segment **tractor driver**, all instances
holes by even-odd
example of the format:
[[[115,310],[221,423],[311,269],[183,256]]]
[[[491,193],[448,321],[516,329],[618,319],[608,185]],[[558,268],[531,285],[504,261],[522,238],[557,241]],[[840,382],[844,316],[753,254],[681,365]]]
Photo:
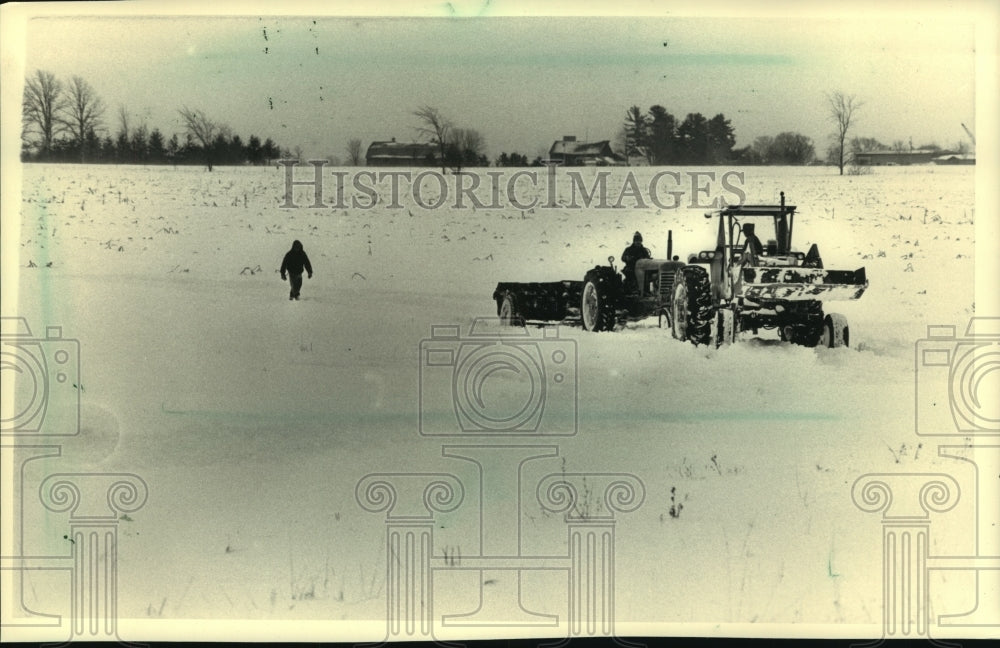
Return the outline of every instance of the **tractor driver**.
[[[757,265],[758,259],[763,252],[763,247],[759,239],[754,232],[754,224],[745,222],[742,226],[742,232],[746,240],[743,249],[741,259],[741,264]]]
[[[638,260],[651,258],[651,251],[642,245],[643,238],[640,232],[636,231],[634,235],[632,244],[623,251],[621,258],[624,265],[622,272],[624,277],[626,293],[637,290],[638,286],[635,274],[635,265]]]

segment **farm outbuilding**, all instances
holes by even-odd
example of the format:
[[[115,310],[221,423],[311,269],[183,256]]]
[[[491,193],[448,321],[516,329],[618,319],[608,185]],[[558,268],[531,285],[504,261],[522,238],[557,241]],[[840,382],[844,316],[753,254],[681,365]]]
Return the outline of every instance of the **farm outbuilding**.
[[[950,153],[948,154],[943,154],[933,159],[934,164],[949,165],[975,165],[976,161],[976,157],[974,153]]]
[[[394,138],[389,141],[372,142],[366,151],[366,165],[371,166],[436,166],[438,162],[438,149],[434,144],[417,142],[397,142]]]
[[[930,163],[936,156],[941,155],[940,151],[925,149],[918,149],[906,151],[872,151],[855,154],[855,161],[858,165],[871,166],[904,165]]]
[[[554,162],[559,162],[566,166],[607,166],[625,164],[625,159],[612,151],[609,140],[605,140],[594,142],[587,142],[577,141],[575,136],[564,136],[562,140],[555,141],[549,150],[549,159]]]

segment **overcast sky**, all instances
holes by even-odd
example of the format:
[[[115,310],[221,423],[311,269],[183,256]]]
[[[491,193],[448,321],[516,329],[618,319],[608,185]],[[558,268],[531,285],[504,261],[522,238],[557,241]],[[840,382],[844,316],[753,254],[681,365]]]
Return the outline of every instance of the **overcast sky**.
[[[106,103],[105,125],[115,132],[119,106],[127,107],[133,125],[143,122],[168,136],[181,130],[177,108],[199,108],[246,139],[251,134],[272,138],[284,147],[301,146],[306,156],[343,156],[347,140],[416,139],[415,108],[432,105],[457,125],[481,131],[491,158],[506,150],[536,156],[565,134],[591,140],[615,138],[629,106],[663,105],[680,119],[692,111],[710,117],[720,112],[730,119],[741,147],[759,136],[794,130],[813,138],[819,152],[826,148],[830,131],[825,94],[838,89],[864,101],[853,135],[874,137],[890,145],[894,140],[950,146],[967,139],[960,123],[975,127],[975,24],[968,12],[929,13],[916,2],[910,14],[847,14],[836,18],[622,17],[501,17],[416,18],[248,15],[244,17],[46,17],[29,20],[25,34],[25,74],[44,69],[63,79],[80,74]],[[614,13],[615,4],[604,3],[603,12]]]

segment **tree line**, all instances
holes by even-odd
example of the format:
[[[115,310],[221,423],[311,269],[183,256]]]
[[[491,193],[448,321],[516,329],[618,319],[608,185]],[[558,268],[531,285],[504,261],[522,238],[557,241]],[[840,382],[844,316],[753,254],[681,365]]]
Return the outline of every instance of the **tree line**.
[[[184,107],[178,110],[184,126],[184,132],[166,137],[159,128],[150,128],[145,122],[133,123],[132,117],[123,105],[117,112],[117,129],[113,134],[105,122],[107,107],[90,85],[81,76],[73,76],[65,84],[48,71],[38,70],[26,80],[22,105],[21,161],[73,162],[135,164],[205,164],[210,170],[215,165],[266,164],[289,154],[268,137],[262,140],[254,134],[245,141],[226,126],[210,119],[201,111]]]
[[[650,165],[677,164],[713,164],[728,163],[748,165],[802,165],[814,163],[817,159],[815,145],[809,137],[796,132],[782,132],[775,136],[768,135],[757,137],[752,144],[735,150],[735,133],[728,119],[721,113],[709,119],[698,113],[690,113],[681,121],[660,105],[654,105],[645,113],[634,104],[627,111],[622,133],[626,157],[643,157]],[[838,91],[827,95],[828,118],[837,129],[831,136],[832,143],[827,150],[825,162],[837,166],[843,175],[844,165],[867,143],[847,139],[848,132],[854,123],[856,114],[863,104],[854,96]]]
[[[775,136],[758,136],[751,145],[733,151],[733,161],[738,164],[749,165],[805,165],[813,163],[816,159],[815,146],[810,138],[795,132],[783,132]]]
[[[730,161],[735,143],[735,132],[729,120],[721,113],[709,119],[699,113],[689,113],[683,120],[679,120],[661,105],[653,105],[645,114],[639,106],[633,105],[626,112],[624,127],[624,137],[625,155],[630,158],[642,157],[651,165],[704,164],[717,164]]]
[[[201,111],[184,107],[178,110],[185,130],[167,138],[159,128],[150,129],[144,122],[135,124],[123,105],[117,112],[117,130],[113,134],[104,121],[107,110],[103,101],[83,78],[73,75],[65,84],[48,71],[38,70],[26,80],[22,106],[22,161],[40,161],[148,164],[205,164],[210,171],[214,165],[267,164],[279,158],[302,157],[297,147],[294,155],[271,140],[252,135],[245,141],[223,124],[215,122]],[[804,165],[817,161],[815,146],[810,138],[794,131],[758,137],[751,145],[735,150],[735,131],[722,112],[709,119],[700,113],[690,113],[680,120],[659,104],[644,112],[635,104],[629,108],[618,140],[627,158],[643,157],[649,165],[730,164]],[[491,165],[484,152],[485,140],[476,129],[457,127],[436,108],[425,105],[412,113],[418,120],[417,132],[434,145],[442,171]],[[826,163],[839,166],[841,173],[854,154],[884,145],[858,138],[846,139],[860,105],[854,96],[837,92],[827,96],[830,120],[838,127],[826,152]],[[497,166],[528,166],[527,155],[504,152],[492,162]],[[361,140],[351,139],[347,150],[349,163],[356,165],[362,162]],[[542,164],[540,156],[530,164]],[[898,141],[892,147],[903,147]]]

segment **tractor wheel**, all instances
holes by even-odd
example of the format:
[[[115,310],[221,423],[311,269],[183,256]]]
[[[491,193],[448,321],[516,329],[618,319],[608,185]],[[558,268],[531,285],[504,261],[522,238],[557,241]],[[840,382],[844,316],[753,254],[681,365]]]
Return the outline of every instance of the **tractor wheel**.
[[[582,291],[581,314],[582,323],[585,330],[595,332],[612,330],[616,323],[616,314],[610,288],[600,277],[593,277],[588,274]]]
[[[670,315],[669,310],[664,308],[659,310],[658,317],[658,328],[663,329],[672,330],[672,325],[670,319]]]
[[[824,319],[822,328],[817,346],[828,348],[849,347],[849,328],[846,317],[837,313],[829,313]]]
[[[709,277],[705,269],[698,266],[686,266],[678,270],[675,276],[672,304],[672,330],[674,338],[682,341],[689,340],[695,344],[709,344],[712,337],[712,326],[714,319],[711,297],[711,290]]]
[[[715,347],[727,346],[735,341],[736,331],[734,311],[724,308],[716,309],[713,327],[713,337]]]
[[[499,317],[501,325],[510,326],[524,326],[524,320],[517,307],[515,297],[512,293],[508,292],[503,295],[499,311]]]

